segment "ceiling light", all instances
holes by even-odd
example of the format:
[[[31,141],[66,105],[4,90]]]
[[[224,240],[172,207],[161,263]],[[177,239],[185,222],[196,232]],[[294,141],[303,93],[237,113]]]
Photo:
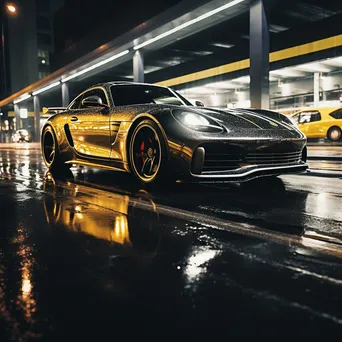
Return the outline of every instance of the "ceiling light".
[[[219,47],[228,49],[233,47],[236,45],[231,44],[217,43],[213,43],[210,45],[217,47]]]
[[[65,82],[72,79],[77,77],[90,71],[95,69],[112,61],[129,53],[129,49],[124,51],[110,57],[91,66],[75,73],[67,77],[63,78],[62,77],[62,82]]]
[[[305,75],[305,73],[300,71],[287,68],[287,69],[274,70],[270,71],[270,75],[275,75],[283,77],[299,77]]]
[[[326,66],[319,63],[307,63],[309,64],[304,64],[293,67],[296,69],[302,70],[310,72],[330,72],[331,70],[331,69],[326,67]]]
[[[232,7],[246,0],[234,0],[230,2],[217,8],[184,23],[174,28],[159,35],[144,42],[133,47],[135,51],[136,50],[137,50],[148,45],[152,43],[168,36],[183,29],[203,20],[212,16],[222,11]]]
[[[53,83],[45,87],[33,92],[32,95],[34,96],[39,94],[45,91],[55,87],[61,84],[61,82],[59,81],[54,83]]]
[[[333,66],[340,66],[342,63],[342,57],[335,57],[337,58],[333,58],[323,61],[326,63]]]
[[[27,95],[23,95],[22,97],[18,99],[13,101],[13,104],[16,104],[21,102],[31,97],[31,94],[25,94]]]
[[[196,94],[201,94],[206,95],[212,93],[213,90],[211,89],[209,89],[203,86],[204,87],[196,87],[183,89],[183,90],[187,97],[190,93],[191,95]]]
[[[238,78],[232,80],[232,82],[241,83],[250,83],[250,76],[242,76]]]
[[[221,81],[219,82],[215,82],[206,84],[205,86],[210,88],[221,89],[235,89],[236,87],[237,86],[233,84],[228,81]]]
[[[269,82],[274,82],[278,80],[278,78],[274,76],[270,75],[269,76]]]
[[[16,11],[16,7],[12,5],[10,5],[10,4],[6,6],[8,10],[12,13],[15,13]]]
[[[333,60],[333,61],[338,63],[342,63],[342,57],[337,57],[331,60]]]

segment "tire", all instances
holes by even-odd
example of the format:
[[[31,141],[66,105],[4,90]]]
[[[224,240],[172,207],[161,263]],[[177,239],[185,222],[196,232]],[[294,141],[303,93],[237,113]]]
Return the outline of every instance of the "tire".
[[[145,119],[137,124],[130,136],[128,151],[129,157],[129,161],[132,174],[143,184],[147,185],[164,184],[168,179],[166,168],[167,168],[167,156],[166,143],[160,130],[156,123],[149,119]]]
[[[46,126],[43,131],[42,136],[42,153],[45,165],[51,170],[62,170],[68,167],[68,165],[67,165],[62,162],[61,161],[56,136],[51,126]]]
[[[342,133],[340,128],[336,126],[329,128],[327,135],[327,138],[332,141],[339,141],[341,137]]]

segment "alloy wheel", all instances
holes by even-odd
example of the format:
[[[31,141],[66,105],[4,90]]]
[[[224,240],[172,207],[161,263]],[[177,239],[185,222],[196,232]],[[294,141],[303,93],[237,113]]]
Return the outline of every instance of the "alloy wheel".
[[[333,128],[330,132],[329,135],[331,140],[336,141],[340,139],[341,135],[341,130],[337,128]]]
[[[145,182],[149,182],[153,180],[157,175],[160,168],[161,160],[161,145],[160,140],[158,134],[154,128],[148,124],[143,124],[135,131],[132,137],[131,144],[131,154],[132,166],[135,172],[141,180]]]
[[[47,129],[44,134],[43,145],[44,157],[47,165],[49,166],[53,164],[55,157],[56,150],[55,141],[53,134],[49,131]]]

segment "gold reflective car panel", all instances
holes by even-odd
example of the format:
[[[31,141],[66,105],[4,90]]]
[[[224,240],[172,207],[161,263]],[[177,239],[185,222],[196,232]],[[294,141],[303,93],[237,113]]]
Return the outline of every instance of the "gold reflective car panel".
[[[82,155],[87,155],[91,157],[110,158],[111,148],[110,149],[111,144],[110,115],[108,114],[101,113],[102,109],[94,108],[87,109],[81,109],[72,111],[68,117],[68,123],[75,150]]]
[[[156,206],[149,194],[145,191],[139,191],[134,199],[124,194],[114,193],[110,191],[90,187],[68,181],[60,184],[54,179],[53,174],[48,171],[44,178],[44,192],[49,195],[44,197],[44,208],[47,220],[50,225],[62,225],[66,229],[79,234],[114,244],[120,245],[132,253],[130,255],[139,254],[150,257],[154,256],[159,245],[159,236],[158,231],[150,227],[157,227],[157,225],[151,225],[151,222],[158,222],[159,217]],[[141,241],[135,236],[150,234],[151,239]],[[59,196],[60,192],[63,192],[64,196]],[[143,205],[139,206],[141,200]],[[136,222],[140,222],[137,226]]]

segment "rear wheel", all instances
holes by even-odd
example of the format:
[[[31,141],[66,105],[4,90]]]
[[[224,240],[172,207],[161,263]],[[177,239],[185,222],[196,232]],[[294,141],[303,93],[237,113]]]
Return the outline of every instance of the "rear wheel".
[[[153,184],[160,183],[165,180],[165,174],[166,176],[165,168],[167,161],[165,143],[159,128],[152,120],[146,119],[138,124],[134,129],[130,139],[129,150],[129,159],[132,172],[137,178],[141,182],[145,184]]]
[[[327,136],[329,140],[336,141],[340,140],[342,133],[340,128],[336,126],[335,127],[331,127],[328,132]]]
[[[51,126],[47,126],[44,130],[42,136],[42,152],[44,161],[46,165],[49,169],[57,169],[55,168],[61,169],[67,166],[65,164],[61,162],[58,147],[56,136]]]

